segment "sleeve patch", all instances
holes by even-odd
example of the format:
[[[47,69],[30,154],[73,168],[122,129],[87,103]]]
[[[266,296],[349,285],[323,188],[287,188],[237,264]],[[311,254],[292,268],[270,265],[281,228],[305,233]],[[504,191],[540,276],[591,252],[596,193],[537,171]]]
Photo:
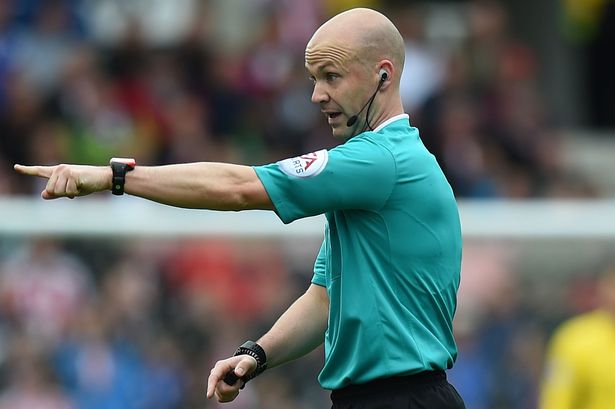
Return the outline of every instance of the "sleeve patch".
[[[328,153],[326,149],[323,149],[318,151],[287,159],[277,162],[280,169],[286,174],[293,177],[306,178],[313,177],[321,173],[327,165],[328,159]]]

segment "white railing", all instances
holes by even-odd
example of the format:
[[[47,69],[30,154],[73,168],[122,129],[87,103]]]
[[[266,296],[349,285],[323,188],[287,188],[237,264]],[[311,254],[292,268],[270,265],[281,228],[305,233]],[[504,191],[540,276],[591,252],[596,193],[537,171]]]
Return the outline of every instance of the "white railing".
[[[0,235],[7,236],[108,236],[119,234],[138,236],[205,236],[209,235],[282,237],[313,236],[322,236],[324,220],[323,216],[311,217],[285,225],[270,211],[222,212],[174,208],[136,198],[124,197],[65,199],[45,201],[37,197],[0,197]],[[469,238],[500,237],[520,238],[525,237],[568,237],[615,238],[615,198],[591,201],[562,200],[551,201],[460,201],[460,211],[464,236]]]

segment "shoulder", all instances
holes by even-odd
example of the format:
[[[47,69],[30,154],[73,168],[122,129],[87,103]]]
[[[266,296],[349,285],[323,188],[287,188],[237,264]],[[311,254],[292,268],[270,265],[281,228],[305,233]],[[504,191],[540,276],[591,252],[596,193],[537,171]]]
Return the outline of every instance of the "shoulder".
[[[569,319],[562,324],[559,329],[558,332],[566,334],[567,332],[572,334],[580,332],[590,331],[601,328],[606,322],[604,313],[600,311],[591,311],[579,315]]]
[[[581,351],[586,350],[594,345],[596,341],[600,339],[608,327],[603,313],[596,311],[592,311],[572,318],[560,325],[556,330],[553,336],[553,345],[555,349],[574,351],[572,350]]]
[[[329,151],[332,157],[338,157],[343,158],[347,156],[371,162],[382,163],[388,161],[394,161],[394,155],[389,143],[385,140],[380,135],[370,131],[360,134],[345,142],[345,143],[334,148]]]

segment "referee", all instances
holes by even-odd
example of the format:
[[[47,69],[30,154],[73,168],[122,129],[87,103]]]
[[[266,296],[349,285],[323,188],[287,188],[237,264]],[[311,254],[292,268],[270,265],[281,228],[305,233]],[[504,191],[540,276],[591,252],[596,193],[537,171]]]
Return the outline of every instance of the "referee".
[[[452,326],[460,277],[461,247],[460,225],[455,197],[435,158],[426,149],[404,111],[398,89],[404,60],[404,39],[387,17],[371,9],[357,8],[336,15],[317,30],[306,47],[305,64],[314,85],[312,101],[319,105],[340,145],[330,150],[321,150],[265,166],[252,167],[217,163],[194,163],[153,167],[137,166],[132,159],[112,159],[110,168],[78,165],[38,166],[14,166],[19,173],[49,178],[42,198],[73,197],[109,189],[116,194],[127,193],[174,206],[223,210],[273,209],[285,224],[304,217],[325,213],[327,221],[323,242],[315,263],[311,285],[260,339],[243,343],[232,357],[217,362],[208,379],[207,396],[222,402],[232,401],[248,381],[264,371],[303,356],[325,342],[325,364],[318,378],[323,388],[332,390],[333,408],[407,408],[464,409],[464,403],[446,379],[445,370],[453,366],[457,353]]]

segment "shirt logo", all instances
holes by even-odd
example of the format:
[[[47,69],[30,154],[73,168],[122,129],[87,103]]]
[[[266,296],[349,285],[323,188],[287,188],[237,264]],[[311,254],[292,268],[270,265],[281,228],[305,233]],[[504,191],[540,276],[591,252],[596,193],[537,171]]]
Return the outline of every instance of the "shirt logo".
[[[283,160],[278,162],[278,166],[286,175],[303,178],[313,177],[321,173],[324,169],[328,161],[328,153],[326,149],[323,149],[318,151],[306,154],[296,157]]]

